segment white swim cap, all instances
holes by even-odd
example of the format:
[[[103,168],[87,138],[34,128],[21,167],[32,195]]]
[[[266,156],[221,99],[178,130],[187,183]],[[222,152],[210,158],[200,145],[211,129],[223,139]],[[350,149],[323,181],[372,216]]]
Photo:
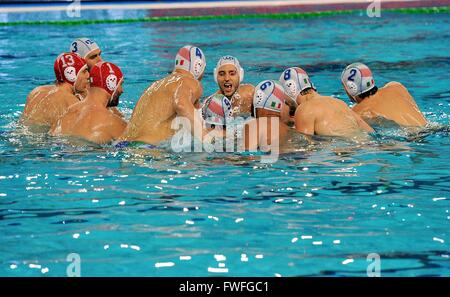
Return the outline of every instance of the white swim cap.
[[[280,82],[284,88],[285,91],[288,96],[295,101],[300,93],[301,92],[308,88],[311,88],[315,90],[315,87],[311,81],[307,73],[302,69],[298,67],[292,67],[285,70],[281,75],[279,79]]]
[[[99,49],[99,47],[96,42],[90,39],[86,38],[78,38],[71,43],[70,50],[71,52],[79,54],[82,58],[86,58],[88,54],[97,49]]]
[[[256,118],[256,108],[260,108],[277,112],[281,112],[284,102],[285,96],[285,92],[282,86],[278,83],[272,80],[266,80],[261,82],[256,86],[254,95],[253,100],[253,111]]]
[[[202,115],[206,123],[211,125],[215,125],[226,126],[227,122],[231,120],[232,116],[232,107],[231,103],[229,99],[223,95],[219,94],[214,94],[207,98],[202,108]]]
[[[206,67],[206,62],[204,54],[200,48],[194,46],[186,45],[179,50],[176,56],[175,61],[175,69],[182,69],[188,71],[194,75],[195,79],[198,79],[203,74]]]
[[[244,70],[240,65],[238,59],[232,56],[222,56],[217,63],[216,68],[214,68],[214,79],[216,83],[218,82],[217,78],[219,70],[220,67],[224,65],[234,65],[239,74],[239,82],[240,84],[243,80],[244,76]]]
[[[347,66],[344,70],[341,75],[341,80],[347,92],[352,96],[357,96],[370,90],[375,86],[373,76],[371,70],[365,65],[361,63],[354,63]]]

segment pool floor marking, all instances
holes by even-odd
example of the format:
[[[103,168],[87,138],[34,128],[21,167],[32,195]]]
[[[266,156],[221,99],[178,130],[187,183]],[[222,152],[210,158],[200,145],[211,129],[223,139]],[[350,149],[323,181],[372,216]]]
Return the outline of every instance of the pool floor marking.
[[[231,1],[187,2],[165,3],[150,3],[138,4],[134,3],[110,4],[103,4],[81,3],[81,10],[165,10],[186,9],[190,10],[203,9],[238,8],[254,8],[259,7],[268,8],[291,7],[313,6],[318,7],[322,6],[326,7],[331,5],[352,4],[356,4],[368,6],[370,2],[366,0],[287,0],[283,1]],[[0,13],[14,13],[37,12],[66,11],[73,2],[69,2],[65,5],[38,5],[6,6],[0,7]],[[417,4],[423,6],[450,5],[448,0],[379,0],[382,4],[393,3],[408,6],[411,4]]]

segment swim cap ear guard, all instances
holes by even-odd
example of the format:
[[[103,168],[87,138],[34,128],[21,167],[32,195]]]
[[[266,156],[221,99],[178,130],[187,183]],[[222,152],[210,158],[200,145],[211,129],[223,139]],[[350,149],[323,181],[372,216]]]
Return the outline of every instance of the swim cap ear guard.
[[[348,93],[352,96],[356,96],[358,93],[358,87],[355,82],[351,81],[347,81],[345,87]]]
[[[96,42],[90,39],[86,38],[78,38],[71,43],[70,50],[71,52],[79,54],[81,57],[86,58],[87,55],[93,51],[97,49],[99,49],[99,47]]]
[[[261,82],[255,87],[255,91],[253,99],[253,112],[256,117],[256,109],[260,108],[273,111],[280,113],[284,104],[285,92],[282,86],[278,83],[272,80],[266,80]]]
[[[354,97],[362,94],[372,89],[375,85],[372,73],[370,69],[365,65],[361,63],[354,63],[347,66],[344,70],[341,75],[341,81],[345,89],[350,96]]]
[[[227,64],[235,66],[239,74],[239,83],[243,83],[242,82],[244,78],[244,70],[241,66],[237,58],[236,58],[232,56],[224,56],[219,59],[219,60],[215,68],[214,69],[214,79],[216,83],[218,83],[218,79],[217,79],[220,66],[227,65]]]
[[[181,48],[178,52],[175,59],[175,69],[182,69],[188,71],[194,75],[195,79],[199,80],[199,77],[203,74],[206,67],[206,62],[205,57],[201,49],[197,47],[188,45]]]
[[[103,61],[98,63],[92,68],[90,73],[91,79],[91,87],[97,87],[103,89],[111,96],[107,106],[109,107],[118,105],[118,96],[116,99],[114,95],[123,79],[123,73],[119,67],[112,63]]]
[[[285,70],[280,76],[279,80],[284,89],[286,93],[291,99],[295,101],[300,93],[305,90],[309,88],[316,90],[307,73],[302,69],[298,67],[292,67]]]
[[[54,63],[54,69],[56,80],[59,82],[66,82],[72,85],[74,85],[78,77],[78,75],[83,69],[87,67],[85,60],[78,55],[73,53],[61,53],[57,58]]]
[[[202,108],[202,116],[206,124],[213,125],[226,126],[227,122],[231,120],[233,112],[232,111],[232,107],[231,103],[229,99],[223,95],[219,94],[214,94],[207,98]]]

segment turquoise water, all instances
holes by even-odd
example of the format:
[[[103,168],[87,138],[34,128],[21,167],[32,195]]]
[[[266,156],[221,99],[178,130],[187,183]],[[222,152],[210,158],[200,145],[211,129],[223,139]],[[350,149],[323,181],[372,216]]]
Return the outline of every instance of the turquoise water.
[[[383,14],[379,20],[357,15],[299,20],[234,20],[67,26],[28,26],[0,27],[0,162],[0,276],[64,276],[69,263],[65,260],[71,252],[81,256],[81,276],[366,276],[368,253],[377,253],[381,256],[381,276],[450,276],[449,118],[450,110],[449,71],[450,26],[448,14],[424,15]],[[105,58],[121,66],[125,75],[125,91],[119,105],[128,118],[139,96],[148,85],[171,71],[174,55],[181,45],[192,43],[202,48],[207,58],[207,74],[203,82],[206,96],[215,90],[212,72],[215,63],[222,54],[237,55],[246,71],[246,82],[256,84],[263,79],[277,79],[284,67],[301,66],[308,72],[321,93],[336,96],[348,102],[339,81],[340,72],[348,63],[360,61],[371,66],[378,86],[395,79],[407,86],[433,127],[427,132],[413,136],[398,128],[378,128],[378,137],[368,145],[356,145],[330,140],[308,147],[299,142],[292,144],[293,152],[283,155],[276,164],[263,164],[254,156],[219,153],[176,154],[166,150],[118,150],[111,147],[80,146],[42,134],[26,134],[16,126],[28,92],[39,85],[53,81],[53,61],[60,52],[67,50],[72,39],[81,36],[91,37],[101,45]],[[217,272],[209,268],[227,268],[228,272]],[[173,266],[159,267],[158,263],[169,263]]]

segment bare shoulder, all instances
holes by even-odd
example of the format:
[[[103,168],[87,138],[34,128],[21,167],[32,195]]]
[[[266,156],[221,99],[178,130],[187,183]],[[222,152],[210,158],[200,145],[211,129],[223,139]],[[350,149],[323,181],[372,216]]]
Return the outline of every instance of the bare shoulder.
[[[239,88],[247,89],[248,90],[252,90],[252,92],[255,88],[255,86],[252,86],[254,85],[247,83],[243,83],[245,84],[240,84],[240,87]]]
[[[411,102],[412,104],[417,105],[414,99],[407,89],[404,85],[398,82],[392,81],[394,82],[390,82],[383,87],[380,91],[382,91],[380,93],[385,96],[397,98],[403,98]]]
[[[239,86],[239,92],[241,96],[253,96],[253,95],[255,88],[253,85],[249,84],[243,84]]]
[[[167,90],[173,91],[174,92],[181,87],[183,89],[189,89],[194,91],[199,89],[202,87],[201,86],[200,82],[193,78],[188,76],[180,75],[173,75],[169,76],[165,79],[166,81],[165,85],[166,85]]]
[[[34,98],[41,97],[41,98],[49,94],[55,87],[56,86],[48,85],[43,85],[45,86],[40,86],[36,87],[28,94],[27,98],[28,100],[32,100]]]
[[[50,101],[51,102],[59,101],[63,94],[62,93],[58,88],[53,89],[55,90],[51,90],[47,92],[46,92],[45,96],[42,97],[41,101],[44,102]]]
[[[402,84],[399,82],[393,81],[388,83],[381,89],[390,90],[394,90],[398,92],[408,92],[407,88]]]
[[[191,77],[185,76],[183,76],[179,81],[177,85],[177,88],[181,86],[184,89],[188,89],[192,92],[193,96],[195,99],[199,99],[202,95],[203,93],[203,89],[201,83],[197,80]]]
[[[340,99],[332,97],[328,97],[334,102],[340,106],[344,108],[349,108],[348,104],[344,101]]]
[[[139,100],[147,98],[151,96],[155,90],[158,90],[161,84],[165,83],[164,82],[168,77],[155,81],[153,81],[144,91],[141,95],[139,99]]]
[[[188,87],[192,88],[196,88],[200,86],[200,85],[199,81],[191,77],[187,76],[183,76],[179,81],[179,84],[183,84],[187,86]]]
[[[39,92],[45,91],[49,91],[51,89],[49,85],[45,85],[43,86],[38,86],[36,87],[29,93],[30,95],[35,94]]]
[[[401,87],[405,88],[404,87],[400,82],[394,81],[392,81],[388,83],[384,86],[385,88],[390,87]]]
[[[344,101],[337,98],[331,96],[323,95],[318,94],[317,96],[306,102],[308,109],[312,109],[316,112],[318,113],[319,111],[328,109],[331,106],[347,106],[345,102]]]

